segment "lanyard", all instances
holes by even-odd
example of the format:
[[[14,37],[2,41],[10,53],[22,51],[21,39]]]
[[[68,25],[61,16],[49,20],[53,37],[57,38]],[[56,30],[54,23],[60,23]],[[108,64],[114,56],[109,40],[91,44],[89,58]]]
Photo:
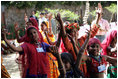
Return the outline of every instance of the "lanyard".
[[[99,62],[100,65],[100,57],[102,56],[99,56],[99,59],[95,58],[93,55],[89,55],[89,56]]]
[[[36,43],[37,47],[41,47],[41,45],[38,41],[38,43]]]

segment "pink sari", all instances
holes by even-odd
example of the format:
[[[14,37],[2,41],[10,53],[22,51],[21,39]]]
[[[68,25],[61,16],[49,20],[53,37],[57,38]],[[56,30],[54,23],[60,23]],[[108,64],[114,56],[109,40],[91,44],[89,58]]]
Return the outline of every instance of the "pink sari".
[[[105,39],[103,40],[102,45],[103,51],[102,55],[107,55],[107,48],[110,44],[112,40],[116,35],[117,37],[117,30],[111,30],[113,31],[109,32]]]

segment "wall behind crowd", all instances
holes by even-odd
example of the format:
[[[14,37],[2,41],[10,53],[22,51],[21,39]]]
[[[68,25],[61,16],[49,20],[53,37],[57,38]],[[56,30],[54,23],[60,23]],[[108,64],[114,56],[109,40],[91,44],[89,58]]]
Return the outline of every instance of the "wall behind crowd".
[[[14,22],[18,22],[20,24],[18,25],[24,26],[25,25],[24,20],[24,14],[26,11],[28,18],[31,14],[32,10],[36,9],[35,8],[31,8],[27,9],[29,8],[25,9],[18,9],[14,7],[8,8],[10,9],[5,8],[5,6],[0,8],[4,8],[5,9],[1,11],[2,13],[3,15],[4,13],[5,21],[6,26],[8,26],[12,24],[14,24]],[[68,9],[78,14],[79,16],[81,14],[80,9],[82,9],[82,16],[84,16],[85,12],[85,8],[86,6],[85,5],[81,6],[75,6],[77,7],[73,6],[69,6],[65,5],[66,6],[58,5],[53,5],[56,7],[49,7],[47,8],[56,9]],[[110,21],[112,13],[111,14],[108,10],[104,9],[103,8],[104,13],[103,18],[108,20],[109,21]],[[94,17],[90,15],[88,19],[89,23],[90,22],[94,19]],[[95,7],[90,7],[90,11],[95,10]],[[115,18],[117,15],[116,13]],[[2,23],[4,23],[3,20]],[[115,20],[117,20],[116,18]]]

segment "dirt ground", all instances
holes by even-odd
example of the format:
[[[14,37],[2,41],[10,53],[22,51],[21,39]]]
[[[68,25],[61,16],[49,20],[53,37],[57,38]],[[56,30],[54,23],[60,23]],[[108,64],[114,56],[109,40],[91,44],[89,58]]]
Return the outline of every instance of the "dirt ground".
[[[15,60],[17,57],[16,53],[11,53],[13,54],[2,55],[3,59],[3,64],[6,68],[12,79],[13,78],[20,78],[20,73],[18,67],[18,65],[15,61]]]

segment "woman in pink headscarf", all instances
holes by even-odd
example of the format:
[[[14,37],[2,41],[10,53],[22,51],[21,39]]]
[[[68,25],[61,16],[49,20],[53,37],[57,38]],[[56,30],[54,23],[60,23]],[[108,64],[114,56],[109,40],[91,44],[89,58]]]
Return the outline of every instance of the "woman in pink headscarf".
[[[108,55],[113,57],[117,57],[117,52],[116,54],[117,50],[117,46],[116,48],[117,40],[117,30],[112,30],[112,31],[108,33],[108,34],[102,43],[103,52],[102,55]]]
[[[102,43],[103,52],[102,55],[108,55],[112,57],[117,58],[117,30],[113,30],[109,32],[105,39]],[[116,64],[111,64],[113,65],[109,64],[111,65],[108,67],[107,73],[107,77],[110,78],[117,78],[117,62]]]

